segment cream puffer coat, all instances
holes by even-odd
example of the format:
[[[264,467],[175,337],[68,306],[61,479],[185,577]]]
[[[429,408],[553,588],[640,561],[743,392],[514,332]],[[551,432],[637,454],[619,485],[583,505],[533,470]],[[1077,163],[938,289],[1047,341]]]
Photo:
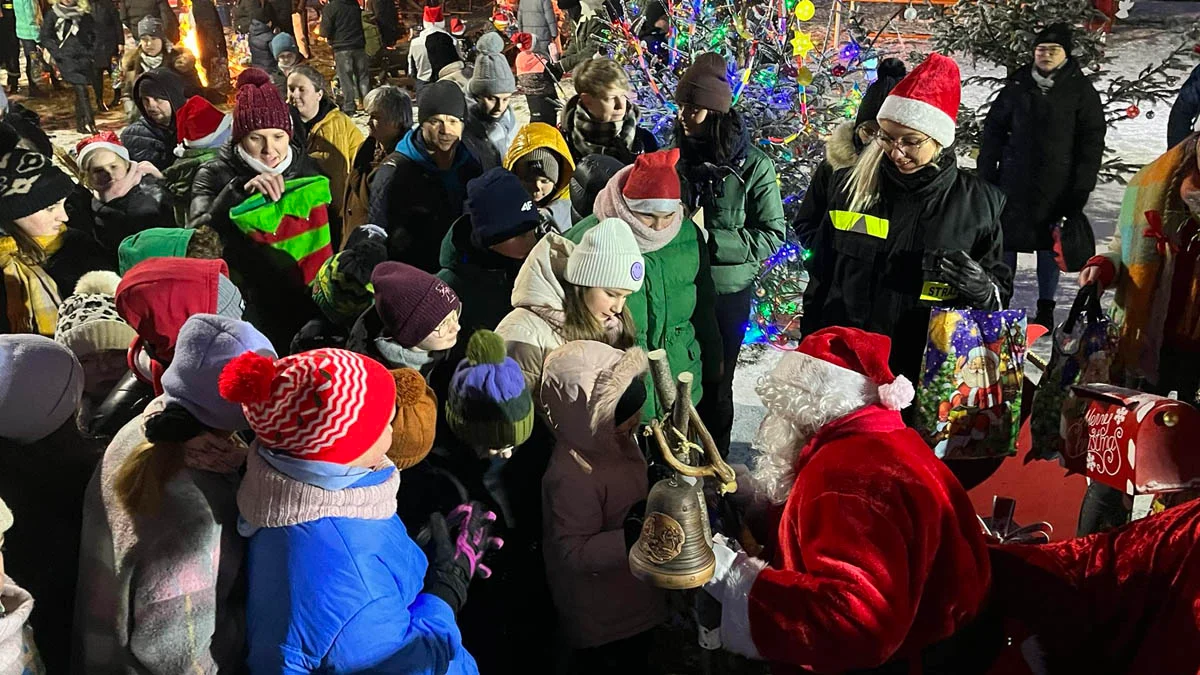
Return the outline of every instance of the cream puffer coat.
[[[505,340],[508,354],[521,368],[530,392],[536,397],[541,379],[543,363],[547,355],[565,342],[560,332],[565,318],[565,293],[562,279],[565,273],[568,257],[576,245],[555,233],[546,235],[531,251],[516,278],[511,298],[513,309],[497,326],[495,332]]]

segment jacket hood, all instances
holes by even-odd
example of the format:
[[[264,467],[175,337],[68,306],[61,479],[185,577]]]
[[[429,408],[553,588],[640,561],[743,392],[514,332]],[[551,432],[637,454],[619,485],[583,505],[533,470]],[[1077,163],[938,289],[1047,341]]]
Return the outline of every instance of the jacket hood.
[[[435,163],[420,134],[420,126],[412,129],[404,135],[398,144],[396,149],[399,153],[430,171],[441,171]],[[465,144],[461,140],[455,147],[455,157],[451,167],[446,171],[456,171],[472,157]]]
[[[115,303],[122,318],[132,326],[141,339],[153,352],[153,357],[163,363],[168,363],[173,359],[176,342],[180,330],[188,318],[196,314],[218,314],[218,298],[219,276],[228,276],[228,269],[223,259],[210,260],[165,258],[152,258],[136,265],[123,277],[115,295]]]
[[[567,198],[569,194],[570,182],[575,170],[575,164],[563,135],[554,127],[545,123],[530,123],[519,129],[510,147],[504,162],[504,168],[512,172],[517,161],[534,150],[541,148],[551,151],[559,158],[559,177],[553,197],[551,201]]]
[[[175,124],[174,113],[182,107],[186,101],[182,79],[175,73],[164,67],[146,71],[135,80],[133,88],[133,96],[135,104],[142,116],[149,121],[141,100],[141,90],[148,83],[155,85],[167,94],[167,99],[171,104],[173,113],[172,120],[172,128]]]
[[[849,168],[855,165],[859,154],[854,142],[855,127],[854,122],[848,120],[837,125],[826,141],[826,159],[834,170]]]
[[[529,254],[516,277],[511,298],[513,308],[523,307],[527,309],[544,308],[559,311],[564,311],[565,292],[561,281],[566,269],[568,257],[575,246],[574,243],[555,233],[550,233],[541,239]]]
[[[623,351],[597,341],[573,341],[555,350],[545,360],[540,389],[540,403],[556,436],[575,449],[591,454],[619,448],[613,417],[621,397],[635,379],[647,371],[648,361],[645,352],[636,347]]]

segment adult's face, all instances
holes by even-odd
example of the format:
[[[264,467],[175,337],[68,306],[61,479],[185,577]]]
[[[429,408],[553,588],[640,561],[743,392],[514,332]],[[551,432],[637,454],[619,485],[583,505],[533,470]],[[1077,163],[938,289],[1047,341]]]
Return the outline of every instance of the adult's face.
[[[308,77],[297,73],[293,73],[287,77],[288,97],[288,102],[297,109],[303,121],[307,122],[317,115],[323,94]]]
[[[456,117],[448,115],[434,115],[421,124],[422,135],[427,147],[431,150],[447,153],[452,151],[461,138],[464,123]]]
[[[1064,63],[1067,58],[1066,50],[1060,45],[1053,43],[1037,44],[1034,51],[1034,58],[1036,67],[1043,72],[1050,72],[1054,70]]]
[[[372,112],[369,114],[368,125],[371,136],[386,146],[394,146],[404,131],[394,120],[382,115],[378,112]]]
[[[142,105],[146,115],[150,121],[157,125],[165,127],[170,126],[173,115],[173,110],[170,101],[166,99],[162,99],[146,95],[141,96]]]
[[[294,52],[282,52],[277,59],[277,64],[281,71],[287,74],[299,61],[299,55]]]
[[[611,88],[598,95],[594,95],[586,93],[581,94],[580,99],[581,103],[594,119],[601,122],[618,122],[624,118],[628,105],[628,92],[620,88]]]
[[[512,94],[496,94],[498,95],[480,96],[476,99],[484,113],[493,118],[497,119],[503,115],[507,110],[512,96]]]
[[[530,230],[530,231],[501,242],[490,247],[494,252],[514,260],[524,260],[529,254],[537,243],[537,237],[536,230]]]
[[[113,183],[125,177],[129,168],[129,162],[110,150],[95,150],[88,158],[86,170],[88,185],[94,189],[103,190]]]
[[[679,119],[683,127],[685,136],[690,137],[695,137],[702,136],[707,131],[709,116],[709,110],[705,108],[691,104],[686,104],[680,107],[679,115]]]
[[[290,137],[285,130],[278,129],[260,129],[248,133],[239,144],[247,154],[268,167],[275,168],[287,156]]]
[[[143,36],[139,39],[139,45],[143,54],[151,57],[155,57],[161,54],[164,48],[164,39],[147,35]]]
[[[878,120],[880,130],[875,140],[881,146],[890,161],[892,161],[900,172],[906,174],[914,173],[928,165],[934,160],[938,151],[938,145],[930,136],[919,131],[888,120]]]
[[[65,209],[65,199],[61,199],[49,206],[24,217],[15,219],[13,223],[26,234],[32,237],[56,235],[68,219]]]
[[[633,215],[645,226],[655,231],[661,231],[667,229],[675,219],[676,211],[660,212],[651,213],[633,212]]]

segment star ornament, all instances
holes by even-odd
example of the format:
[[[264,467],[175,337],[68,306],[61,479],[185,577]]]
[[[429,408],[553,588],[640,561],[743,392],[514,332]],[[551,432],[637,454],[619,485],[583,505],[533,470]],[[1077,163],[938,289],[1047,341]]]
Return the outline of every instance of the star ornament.
[[[801,31],[797,31],[796,35],[791,41],[794,56],[805,57],[814,47],[811,37],[807,32]]]

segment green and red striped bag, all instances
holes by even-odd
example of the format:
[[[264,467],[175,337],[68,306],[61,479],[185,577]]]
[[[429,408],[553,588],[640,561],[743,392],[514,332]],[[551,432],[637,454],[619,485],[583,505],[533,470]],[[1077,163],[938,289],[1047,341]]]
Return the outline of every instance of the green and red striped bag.
[[[286,253],[294,261],[305,285],[311,284],[323,263],[332,256],[331,236],[329,224],[328,206],[331,200],[329,180],[323,176],[288,179],[280,201],[272,202],[258,193],[230,210],[231,220],[245,236],[258,243]]]

